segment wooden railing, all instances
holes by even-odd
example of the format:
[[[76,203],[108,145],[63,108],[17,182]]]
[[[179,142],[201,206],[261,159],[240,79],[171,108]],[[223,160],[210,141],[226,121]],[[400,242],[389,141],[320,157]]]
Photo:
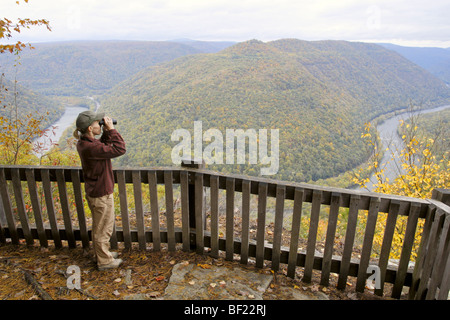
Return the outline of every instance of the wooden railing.
[[[214,172],[192,166],[171,168],[118,168],[114,170],[116,182],[117,216],[115,230],[110,244],[116,249],[119,242],[126,250],[136,246],[141,250],[160,250],[164,246],[169,250],[194,250],[200,254],[207,253],[215,257],[222,255],[228,260],[239,259],[245,265],[252,259],[258,268],[269,262],[274,271],[279,270],[281,264],[287,265],[287,276],[294,277],[302,267],[302,282],[311,282],[314,270],[320,270],[320,285],[329,286],[331,272],[338,275],[336,287],[346,289],[349,277],[356,277],[356,292],[364,292],[367,278],[372,274],[367,267],[375,265],[379,273],[379,288],[374,290],[377,295],[387,294],[388,286],[391,297],[400,298],[404,286],[409,287],[408,299],[447,299],[450,282],[450,219],[449,190],[434,190],[433,199],[427,200],[311,185]],[[31,246],[37,238],[40,245],[46,247],[52,244],[57,248],[64,246],[89,248],[91,238],[89,212],[85,207],[82,168],[69,167],[0,166],[0,243],[19,244],[21,239]],[[400,260],[394,267],[389,260],[396,222],[401,216],[408,220],[403,234]],[[381,248],[375,254],[373,249],[377,218],[381,214],[387,215]],[[338,255],[335,246],[336,230],[346,224],[343,246]],[[326,236],[319,249],[317,238],[320,221],[326,221]],[[409,266],[416,237],[422,237],[413,269]],[[357,227],[358,215],[365,213],[366,225]],[[357,251],[355,238],[361,239]],[[302,228],[308,236],[300,237]],[[342,209],[346,217],[342,220]],[[302,221],[306,216],[307,225]]]

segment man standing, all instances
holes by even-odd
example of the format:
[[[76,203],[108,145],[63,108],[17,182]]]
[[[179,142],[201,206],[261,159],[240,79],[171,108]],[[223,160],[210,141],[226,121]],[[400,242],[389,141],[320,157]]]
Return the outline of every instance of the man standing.
[[[110,239],[113,231],[115,214],[114,213],[114,201],[113,197],[114,185],[114,178],[112,168],[111,159],[122,155],[126,153],[125,143],[122,137],[114,127],[112,119],[104,115],[104,113],[97,113],[90,111],[86,111],[79,114],[76,121],[76,129],[73,136],[78,139],[77,148],[81,161],[85,186],[86,197],[91,211],[93,221],[92,230],[92,238],[95,256],[99,270],[103,270],[116,268],[122,263],[122,259],[117,259],[117,253],[109,251],[110,245]],[[103,133],[99,140],[94,137],[102,133],[102,127],[99,122],[102,121],[103,127]]]

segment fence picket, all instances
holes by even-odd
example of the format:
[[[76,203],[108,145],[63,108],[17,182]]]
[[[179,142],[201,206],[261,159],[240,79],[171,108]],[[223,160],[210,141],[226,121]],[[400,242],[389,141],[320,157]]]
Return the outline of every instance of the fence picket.
[[[250,207],[250,198],[251,182],[245,179],[242,183],[242,224],[241,247],[241,264],[248,264],[249,248],[249,229]]]
[[[43,185],[47,214],[50,224],[52,237],[56,248],[62,248],[62,244],[58,225],[54,206],[52,190],[50,179],[49,169],[42,169],[41,172],[42,185]]]
[[[128,209],[128,204],[126,186],[125,178],[125,174],[124,170],[119,170],[116,172],[117,184],[118,184],[119,196],[122,225],[122,229],[125,249],[129,250],[132,246],[129,218]]]
[[[445,212],[437,208],[432,226],[426,254],[423,265],[423,268],[420,281],[419,286],[417,290],[415,299],[417,300],[421,299],[425,296],[431,274],[436,257],[439,237],[440,235],[440,230],[444,222]]]
[[[426,218],[422,233],[421,241],[419,247],[418,254],[418,258],[415,264],[414,270],[412,276],[412,280],[410,288],[408,295],[408,299],[411,300],[415,299],[424,263],[426,255],[432,227],[434,218],[436,211],[436,206],[429,206],[427,210]]]
[[[35,223],[38,234],[39,242],[42,247],[48,247],[48,243],[43,222],[41,206],[40,205],[38,191],[35,178],[33,169],[28,168],[25,171],[26,178],[28,186],[28,188],[35,219]]]
[[[367,278],[367,269],[369,265],[370,256],[371,254],[376,225],[377,218],[381,201],[379,197],[375,198],[371,198],[369,208],[363,242],[359,267],[358,272],[356,287],[356,292],[364,292],[364,290]]]
[[[294,205],[292,219],[292,223],[290,239],[290,247],[288,261],[288,268],[287,275],[291,278],[295,278],[295,272],[297,264],[297,257],[299,236],[300,230],[302,209],[303,203],[304,194],[304,190],[299,188],[295,188],[294,193]]]
[[[174,222],[173,191],[173,176],[172,171],[164,171],[165,198],[166,202],[166,215],[167,233],[168,251],[170,252],[175,251],[176,245],[175,235]]]
[[[352,195],[350,199],[350,204],[345,237],[344,242],[344,249],[342,255],[341,264],[340,268],[338,281],[337,288],[342,290],[345,289],[347,281],[349,271],[350,263],[355,235],[357,219],[358,215],[358,208],[360,199],[360,195]]]
[[[204,254],[204,225],[203,202],[203,174],[195,174],[195,223],[196,229],[195,227],[196,241],[196,252],[200,254]]]
[[[389,210],[387,218],[381,249],[379,261],[380,275],[380,288],[375,290],[375,294],[381,296],[383,295],[384,288],[385,278],[389,257],[391,247],[397,218],[399,210],[400,204],[397,200],[392,200],[389,206]]]
[[[10,235],[12,243],[16,245],[19,244],[19,238],[14,217],[9,194],[7,181],[6,181],[4,169],[2,168],[0,171],[0,191],[2,199],[3,206]]]
[[[226,260],[232,261],[234,252],[234,215],[235,181],[233,178],[227,178],[226,181]]]
[[[157,180],[156,171],[148,171],[148,180],[150,196],[151,214],[152,239],[153,245],[153,251],[160,251],[161,249],[160,225],[159,212],[158,200],[157,187]]]
[[[446,215],[440,234],[439,241],[437,248],[436,257],[433,264],[433,273],[430,278],[430,282],[428,288],[426,299],[434,299],[436,295],[437,289],[443,277],[446,266],[447,261],[446,257],[448,257],[450,253],[450,244],[449,246],[450,238],[450,228],[449,230],[450,222],[450,215]]]
[[[439,294],[438,295],[437,299],[440,300],[447,300],[448,298],[449,293],[450,289],[450,254],[446,255],[448,256],[443,256],[444,261],[442,262],[446,265],[444,267],[444,272],[440,286]]]
[[[306,256],[305,262],[304,275],[302,281],[306,283],[310,283],[312,278],[312,274],[315,252],[317,234],[319,219],[321,200],[322,192],[319,190],[314,190],[313,192],[312,201],[310,223],[308,237]]]
[[[72,219],[69,204],[66,183],[64,175],[64,170],[57,170],[56,173],[57,180],[59,193],[60,201],[63,217],[64,224],[64,228],[69,247],[74,248],[76,247],[76,243],[72,226]]]
[[[329,282],[329,277],[331,269],[331,264],[336,231],[340,202],[340,194],[332,192],[330,205],[328,222],[326,238],[325,247],[323,257],[322,267],[321,280],[320,284],[324,286],[328,286]]]
[[[219,253],[219,224],[218,220],[219,210],[219,176],[210,176],[210,184],[211,218],[211,256],[218,259]]]
[[[264,265],[264,247],[265,227],[266,213],[267,197],[268,183],[259,183],[258,190],[258,202],[257,225],[257,232],[256,255],[256,267],[262,268]]]
[[[132,180],[134,193],[135,209],[135,214],[137,229],[137,234],[139,246],[139,250],[146,250],[146,242],[145,229],[144,218],[143,205],[142,194],[141,175],[140,171],[133,170],[132,175]]]
[[[180,174],[180,184],[181,194],[182,216],[182,233],[183,251],[190,251],[190,238],[189,205],[189,179],[188,172],[182,171]]]
[[[16,168],[11,171],[13,187],[16,203],[19,218],[24,235],[27,245],[34,245],[34,240],[30,229],[29,220],[26,212],[25,205],[21,183],[19,170],[20,169]]]
[[[81,173],[77,170],[71,170],[71,176],[74,192],[76,206],[77,214],[82,242],[83,248],[89,248],[90,245],[86,222],[83,200],[81,185],[79,173]],[[116,242],[117,244],[117,239]]]
[[[272,257],[272,270],[276,272],[279,270],[280,258],[281,252],[281,248],[282,228],[283,224],[284,208],[285,194],[286,190],[285,186],[277,186],[276,195],[276,206],[274,228],[273,240]]]
[[[402,291],[406,275],[414,242],[416,229],[418,221],[419,216],[420,208],[417,204],[411,204],[410,209],[410,213],[408,217],[406,229],[404,237],[403,245],[397,273],[394,286],[392,292],[391,297],[399,299]]]

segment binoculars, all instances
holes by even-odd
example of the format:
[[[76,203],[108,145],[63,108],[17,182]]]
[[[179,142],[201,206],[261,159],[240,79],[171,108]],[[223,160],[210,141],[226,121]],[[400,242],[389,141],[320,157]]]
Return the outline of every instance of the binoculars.
[[[103,118],[100,122],[99,120],[99,125],[101,126],[105,124],[105,122]],[[113,126],[114,125],[118,124],[117,123],[117,120],[116,119],[112,119]]]

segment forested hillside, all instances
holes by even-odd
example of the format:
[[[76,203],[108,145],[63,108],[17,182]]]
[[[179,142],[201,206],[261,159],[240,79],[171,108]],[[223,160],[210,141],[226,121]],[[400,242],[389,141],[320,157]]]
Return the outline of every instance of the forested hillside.
[[[444,49],[445,48],[421,47],[407,47],[390,44],[379,44],[393,51],[397,52],[418,65],[427,70],[450,85],[450,48]]]
[[[29,114],[36,116],[45,116],[47,120],[42,125],[43,129],[57,120],[64,112],[64,106],[51,98],[42,95],[26,88],[18,84],[14,85],[14,82],[8,80],[2,77],[0,91],[0,116],[6,117],[9,119],[14,119],[15,115],[16,105],[18,112],[18,117],[24,117]],[[48,110],[49,114],[47,116],[46,114]]]
[[[145,69],[112,89],[103,97],[102,104],[106,111],[119,120],[117,127],[122,133],[127,143],[127,154],[119,159],[116,164],[134,166],[171,165],[171,150],[177,144],[169,139],[174,129],[189,129],[193,134],[193,121],[202,121],[204,131],[210,128],[217,128],[225,135],[225,129],[280,129],[280,168],[275,178],[297,181],[307,181],[330,177],[349,170],[364,161],[369,153],[360,137],[365,122],[381,114],[406,107],[411,101],[427,106],[448,102],[450,98],[450,90],[443,82],[398,54],[377,45],[339,41],[326,41],[310,42],[291,39],[286,39],[265,43],[254,40],[240,43],[214,54],[198,54],[183,57]],[[226,172],[238,172],[254,175],[259,174],[259,165],[215,165],[208,168]]]
[[[34,44],[35,49],[23,51],[20,55],[20,63],[17,67],[17,77],[23,86],[45,95],[58,95],[83,96],[100,94],[144,68],[182,56],[201,52],[201,51],[185,44],[172,42],[122,41],[79,41],[77,42],[63,42]],[[15,56],[9,55],[0,55],[0,65],[5,75],[11,79],[11,75],[15,74],[14,60]]]

